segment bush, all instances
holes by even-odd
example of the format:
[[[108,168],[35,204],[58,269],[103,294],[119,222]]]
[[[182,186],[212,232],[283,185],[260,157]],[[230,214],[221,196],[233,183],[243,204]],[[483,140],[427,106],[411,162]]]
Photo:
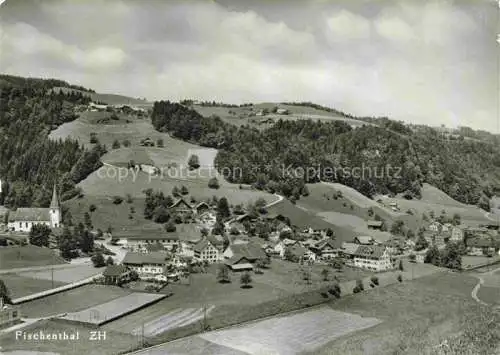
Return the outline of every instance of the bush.
[[[363,291],[364,289],[363,281],[361,279],[357,279],[356,282],[356,287],[358,287],[360,291]]]
[[[166,224],[165,227],[166,232],[175,232],[176,230],[176,225],[174,223],[170,222]]]
[[[354,294],[361,292],[361,289],[357,286],[356,285],[353,289],[353,293],[356,293]]]
[[[371,281],[373,284],[378,286],[379,284],[379,280],[377,276],[372,276],[371,279]]]
[[[105,266],[105,261],[104,257],[102,253],[98,253],[91,257],[92,264],[93,262],[94,267],[101,267]]]
[[[398,281],[401,282],[403,281],[402,275],[400,273],[397,278]]]
[[[214,177],[210,179],[208,183],[208,187],[212,189],[219,189],[220,185],[217,178],[215,177]]]
[[[119,196],[114,196],[113,199],[113,204],[116,204],[117,205],[122,203],[123,202],[123,198]]]

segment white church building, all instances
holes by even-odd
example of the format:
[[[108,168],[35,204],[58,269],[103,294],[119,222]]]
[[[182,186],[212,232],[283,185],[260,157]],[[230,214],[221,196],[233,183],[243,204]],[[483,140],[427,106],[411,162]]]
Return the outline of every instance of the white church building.
[[[49,208],[19,208],[14,211],[10,211],[7,226],[9,230],[21,232],[29,232],[34,224],[44,224],[52,228],[57,228],[61,226],[61,213],[55,184],[54,186],[52,200]]]

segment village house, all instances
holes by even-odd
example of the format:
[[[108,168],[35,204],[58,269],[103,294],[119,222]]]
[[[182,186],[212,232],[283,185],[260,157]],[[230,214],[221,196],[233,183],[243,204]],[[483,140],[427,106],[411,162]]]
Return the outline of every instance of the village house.
[[[187,202],[182,198],[180,198],[172,204],[169,208],[169,212],[177,214],[181,216],[192,216],[193,214],[193,207]]]
[[[21,232],[30,232],[34,224],[44,224],[51,228],[56,228],[61,227],[61,213],[60,206],[56,189],[56,186],[54,185],[51,203],[49,208],[18,208],[14,211],[9,212],[8,219],[7,228],[12,231]]]
[[[157,173],[158,169],[155,165],[155,163],[150,157],[147,151],[143,148],[139,149],[134,149],[129,151],[127,158],[128,163],[129,163],[135,167],[138,167],[140,171],[142,171],[148,174],[153,175]]]
[[[390,255],[401,255],[406,247],[406,241],[401,238],[392,238],[381,244],[387,249],[387,250]]]
[[[433,221],[428,225],[427,230],[428,230],[432,232],[437,233],[441,232],[443,225],[437,221]]]
[[[286,248],[295,244],[298,243],[296,240],[285,238],[277,243],[274,247],[274,253],[278,255],[282,258],[284,257],[284,255]]]
[[[130,251],[137,252],[147,253],[151,251],[155,251],[159,247],[153,245],[161,244],[166,250],[172,250],[173,246],[179,244],[179,239],[178,235],[170,233],[165,232],[160,230],[144,230],[131,235],[114,235],[113,238],[125,240],[125,242],[123,242],[123,246]]]
[[[473,238],[468,238],[466,241],[467,254],[472,256],[493,255],[498,249],[498,243],[492,238],[486,238],[477,237]]]
[[[153,279],[157,281],[167,281],[166,272],[166,267],[169,257],[166,253],[146,253],[128,252],[123,259],[122,264],[137,273],[140,279],[147,280]]]
[[[342,254],[345,259],[346,259],[346,263],[349,264],[349,262],[353,262],[354,256],[359,246],[359,244],[347,242],[343,242],[342,245]]]
[[[111,265],[107,266],[102,275],[103,275],[106,284],[111,285],[119,285],[130,280],[131,276],[131,271],[125,265],[121,264],[122,265]]]
[[[228,259],[224,262],[225,265],[229,267],[232,271],[237,272],[248,271],[252,271],[254,268],[251,261],[249,260],[244,256],[238,254]]]
[[[465,226],[461,225],[457,226],[453,226],[451,229],[450,241],[456,242],[465,240],[464,239],[464,232]]]
[[[15,324],[21,319],[20,317],[20,313],[18,308],[10,305],[5,304],[4,301],[3,297],[0,297],[0,328],[2,328]]]
[[[218,248],[213,245],[207,238],[204,238],[194,245],[193,249],[195,258],[201,261],[204,261],[210,263],[215,263],[219,261],[223,258]]]
[[[339,241],[331,239],[326,239],[317,242],[316,244],[311,247],[311,251],[313,251],[316,255],[316,259],[324,261],[333,259],[342,256],[342,243]]]
[[[203,202],[200,202],[194,206],[194,210],[195,210],[197,215],[201,215],[206,212],[210,211],[210,207],[206,202],[202,201]]]
[[[294,244],[286,247],[284,255],[284,258],[288,260],[301,263],[306,262],[314,262],[316,258],[315,254],[298,243]]]
[[[229,245],[226,249],[223,254],[224,258],[229,259],[233,258],[234,256],[238,256],[245,257],[250,263],[254,263],[258,260],[267,258],[267,255],[263,249],[259,246],[253,243],[246,243],[244,244],[237,244]]]
[[[286,109],[282,108],[278,108],[276,112],[277,114],[284,115],[288,114],[289,111]]]
[[[391,261],[390,255],[386,247],[382,246],[368,245],[360,245],[354,254],[353,265],[357,267],[373,271],[383,271],[388,270],[393,268],[393,265]]]

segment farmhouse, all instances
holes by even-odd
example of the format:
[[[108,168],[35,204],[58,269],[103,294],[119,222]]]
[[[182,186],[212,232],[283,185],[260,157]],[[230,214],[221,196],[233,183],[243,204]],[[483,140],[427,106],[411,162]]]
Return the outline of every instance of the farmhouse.
[[[198,203],[194,208],[195,210],[197,215],[201,215],[204,213],[209,211],[210,210],[210,206],[205,202],[201,201],[203,202]]]
[[[187,216],[192,215],[193,211],[193,207],[187,202],[182,198],[180,198],[172,204],[169,208],[170,211],[182,216]]]
[[[225,265],[227,265],[231,270],[236,272],[247,271],[251,271],[253,270],[253,266],[251,262],[245,257],[240,255],[236,255],[225,261]]]
[[[468,238],[466,241],[467,254],[470,255],[477,256],[488,255],[492,255],[498,248],[498,243],[491,238],[481,238],[478,237],[474,238]]]
[[[113,236],[113,238],[125,239],[126,241],[124,245],[129,251],[147,253],[152,252],[150,251],[161,250],[155,245],[160,244],[166,249],[170,250],[179,243],[179,238],[177,234],[167,233],[163,231],[157,230],[142,230],[144,231],[139,231],[135,234],[123,236]]]
[[[140,279],[154,279],[160,281],[167,281],[166,272],[166,267],[168,256],[164,253],[142,253],[128,252],[122,262],[123,265],[134,271],[138,274]]]
[[[267,255],[263,249],[259,246],[252,243],[248,243],[244,244],[234,244],[227,247],[223,254],[226,259],[230,259],[236,256],[239,257],[244,257],[248,262],[253,263],[259,259],[263,259],[267,257]]]
[[[111,265],[107,266],[102,275],[104,275],[105,283],[109,285],[115,285],[120,284],[123,282],[129,281],[131,276],[131,272],[126,266],[122,264],[123,265]]]
[[[150,157],[148,153],[143,147],[139,149],[130,149],[127,158],[127,163],[135,167],[137,167],[142,171],[149,174],[154,175],[158,170],[154,162]]]
[[[7,226],[10,231],[29,232],[34,224],[44,224],[52,228],[56,228],[61,226],[61,212],[55,184],[54,186],[51,203],[49,208],[19,208],[16,210],[9,213],[8,222]]]
[[[311,251],[313,251],[316,255],[317,259],[324,260],[330,260],[342,256],[342,245],[339,241],[331,239],[326,239],[316,243],[316,244],[311,247]]]
[[[374,271],[383,271],[391,269],[393,266],[391,261],[390,256],[387,250],[384,246],[360,245],[354,254],[354,266]]]
[[[208,262],[209,263],[215,263],[221,260],[221,256],[218,248],[215,247],[207,238],[203,238],[193,247],[194,253],[194,257],[199,260]]]

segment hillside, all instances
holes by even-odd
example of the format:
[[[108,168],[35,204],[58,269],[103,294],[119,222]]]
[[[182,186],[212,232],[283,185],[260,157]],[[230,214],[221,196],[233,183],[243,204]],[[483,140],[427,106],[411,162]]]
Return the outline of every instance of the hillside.
[[[80,93],[89,97],[94,102],[102,102],[109,105],[130,105],[147,108],[153,105],[146,100],[115,94],[100,93],[84,91],[75,88],[69,87],[55,87],[50,89],[50,91],[58,92],[62,91],[65,93],[73,92]]]

